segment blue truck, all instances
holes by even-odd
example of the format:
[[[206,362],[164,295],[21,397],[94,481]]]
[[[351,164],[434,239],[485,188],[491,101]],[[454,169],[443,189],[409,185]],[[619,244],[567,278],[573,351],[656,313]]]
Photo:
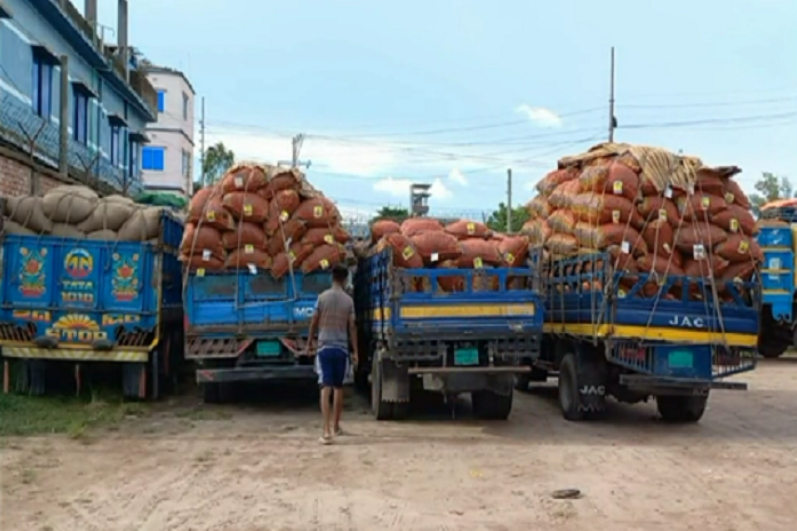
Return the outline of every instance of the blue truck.
[[[760,293],[758,282],[714,284],[702,279],[670,276],[656,278],[649,274],[636,274],[632,277],[611,268],[609,255],[597,254],[550,262],[546,267],[546,317],[543,347],[533,362],[532,380],[541,381],[558,372],[558,393],[561,410],[567,420],[576,421],[604,416],[607,395],[626,403],[638,403],[655,397],[659,413],[666,422],[698,422],[703,415],[711,389],[746,389],[744,382],[724,381],[726,377],[754,369],[759,329]],[[648,287],[652,284],[661,287],[653,297]],[[678,293],[668,298],[658,294]]]
[[[762,222],[759,222],[757,240],[764,254],[764,261],[761,271],[762,301],[762,316],[760,340],[758,346],[760,354],[765,358],[778,358],[795,344],[795,330],[797,326],[795,319],[797,300],[795,292],[796,277],[795,244],[797,240],[797,207],[777,207],[769,208],[765,206],[762,210]]]
[[[406,416],[412,394],[421,390],[441,393],[447,397],[470,392],[475,415],[485,419],[505,420],[511,412],[515,376],[530,371],[524,360],[539,355],[543,322],[543,301],[536,269],[532,267],[483,269],[405,269],[395,267],[391,248],[360,260],[354,282],[360,358],[354,382],[365,390],[370,385],[372,411],[377,420],[395,420]],[[463,290],[445,292],[438,289],[440,280],[453,277],[462,279]]]
[[[180,353],[182,312],[181,269],[178,252],[183,233],[183,224],[169,212],[162,212],[161,233],[157,242],[98,241],[47,236],[3,235],[0,251],[0,344],[3,358],[4,392],[15,390],[39,395],[45,393],[47,384],[65,373],[73,377],[79,393],[86,366],[97,367],[98,362],[112,362],[112,366],[121,370],[124,395],[130,398],[157,398],[166,384],[172,382],[182,357]],[[72,370],[64,371],[64,364],[70,365]]]
[[[207,403],[226,401],[239,388],[236,384],[264,380],[317,381],[313,354],[306,350],[310,322],[318,295],[331,286],[331,272],[317,272],[306,274],[296,271],[277,280],[269,272],[229,271],[214,272],[198,270],[191,272],[186,280],[185,293],[185,358],[197,363],[196,379]]]

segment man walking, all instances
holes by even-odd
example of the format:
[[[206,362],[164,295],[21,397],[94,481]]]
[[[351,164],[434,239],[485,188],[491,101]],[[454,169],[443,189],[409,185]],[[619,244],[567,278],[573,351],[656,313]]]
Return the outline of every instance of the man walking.
[[[340,264],[332,269],[333,286],[319,295],[311,322],[307,347],[312,350],[316,332],[318,332],[318,346],[316,356],[320,383],[322,387],[320,401],[324,422],[323,434],[320,441],[324,444],[332,443],[333,435],[341,435],[340,420],[343,407],[343,384],[347,373],[349,358],[349,339],[352,345],[352,363],[356,367],[358,360],[358,345],[355,324],[353,299],[345,291],[350,272]],[[333,395],[334,425],[330,408],[330,395]]]

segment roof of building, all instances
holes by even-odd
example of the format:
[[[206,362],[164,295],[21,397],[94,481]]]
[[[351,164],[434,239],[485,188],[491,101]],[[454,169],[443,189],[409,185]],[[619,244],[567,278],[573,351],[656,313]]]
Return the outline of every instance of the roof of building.
[[[170,67],[161,66],[150,63],[146,63],[142,61],[140,64],[140,69],[147,74],[168,74],[180,76],[186,83],[193,94],[197,94],[195,90],[185,74],[181,71]]]

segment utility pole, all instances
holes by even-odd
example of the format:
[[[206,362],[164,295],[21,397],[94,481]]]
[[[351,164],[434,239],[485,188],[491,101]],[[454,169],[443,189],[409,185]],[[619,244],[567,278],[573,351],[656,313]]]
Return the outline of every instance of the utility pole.
[[[617,122],[615,116],[615,48],[611,46],[610,86],[609,115],[609,135],[608,139],[610,143],[614,141],[614,131],[617,125]]]
[[[205,159],[206,155],[205,148],[205,99],[203,95],[201,99],[200,131],[200,183],[203,188],[205,185]]]
[[[507,172],[507,211],[506,215],[507,221],[507,226],[506,230],[509,235],[512,231],[512,169],[508,167]]]
[[[300,160],[300,153],[305,138],[305,134],[298,134],[292,137],[292,158],[290,162],[291,166],[292,167],[296,168],[304,166],[307,170],[311,165],[311,160],[303,161]],[[288,163],[288,161],[281,160],[276,163],[280,166]]]

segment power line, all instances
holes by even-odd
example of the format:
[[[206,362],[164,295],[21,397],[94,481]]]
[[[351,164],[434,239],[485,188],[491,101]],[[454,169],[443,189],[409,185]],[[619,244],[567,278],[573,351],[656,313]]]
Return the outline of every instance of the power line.
[[[789,112],[766,115],[757,115],[741,117],[718,118],[712,119],[700,119],[685,121],[678,121],[643,124],[632,124],[619,126],[625,129],[661,128],[678,127],[690,127],[708,124],[730,124],[760,120],[770,120],[797,117],[797,111],[791,111]]]

